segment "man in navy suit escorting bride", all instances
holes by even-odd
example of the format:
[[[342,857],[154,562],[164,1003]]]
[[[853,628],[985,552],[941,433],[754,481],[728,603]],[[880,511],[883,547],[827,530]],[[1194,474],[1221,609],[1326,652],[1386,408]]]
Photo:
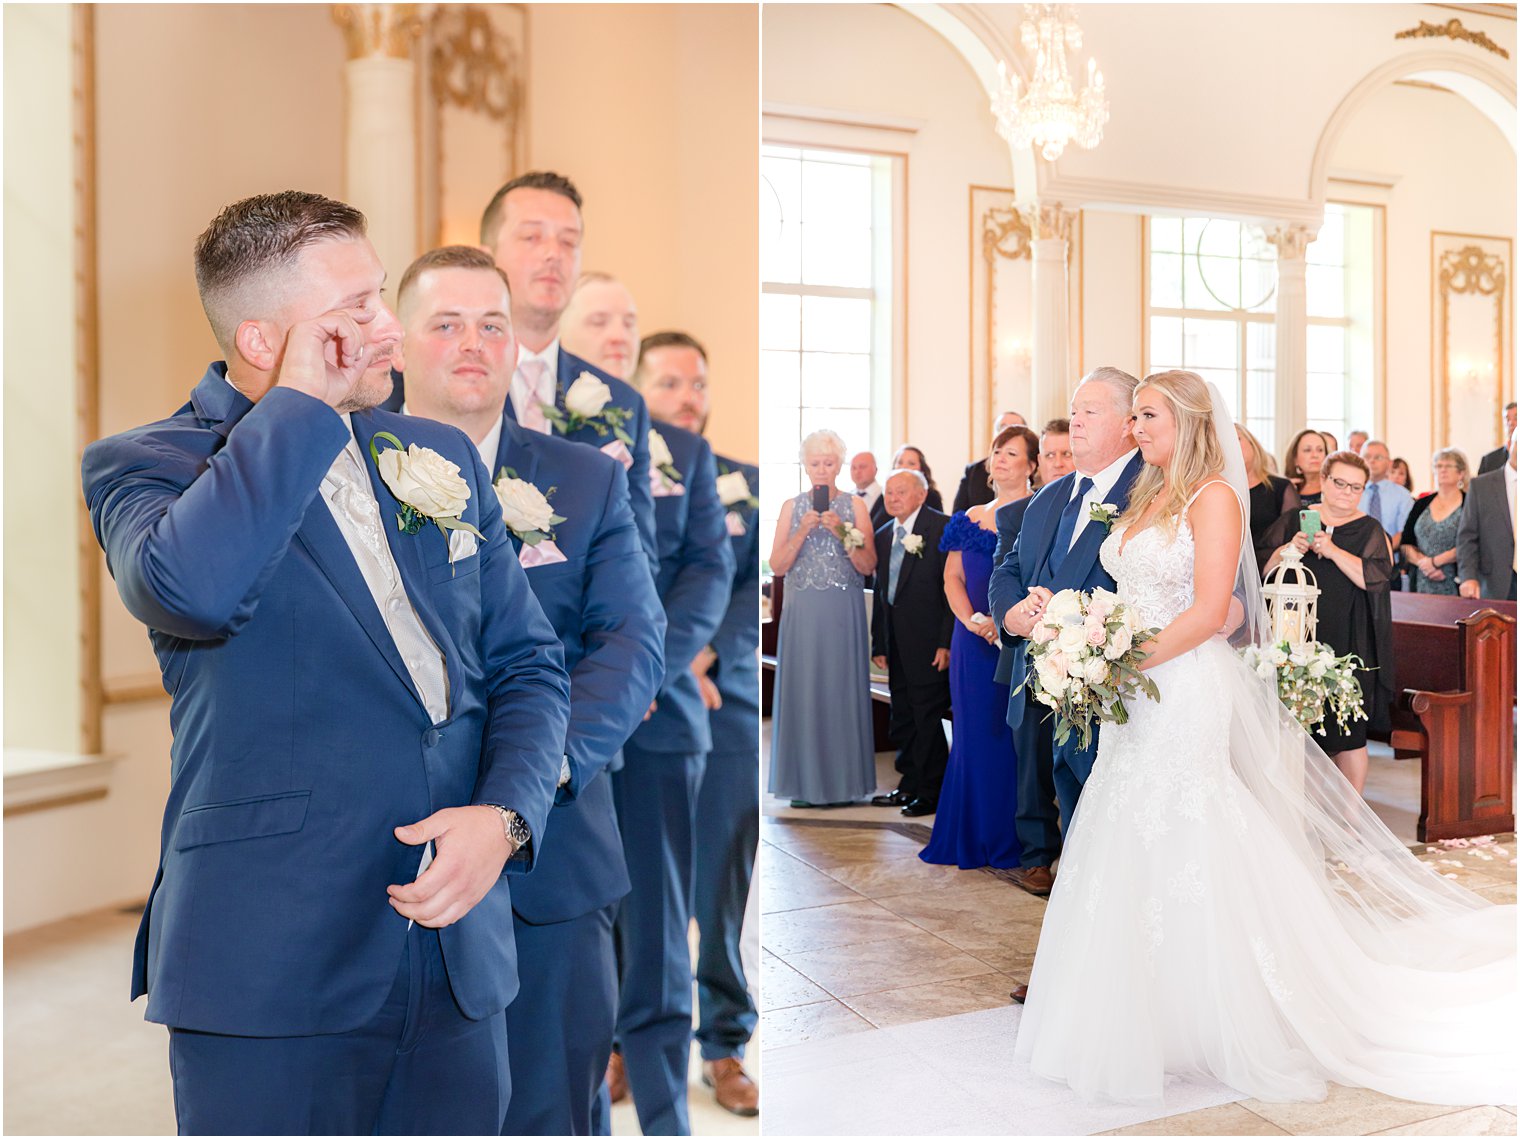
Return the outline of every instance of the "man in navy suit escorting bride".
[[[1073,737],[1057,747],[1052,722],[1039,708],[1030,708],[1027,690],[1018,688],[1026,674],[1026,638],[1053,595],[1064,589],[1115,589],[1115,583],[1099,562],[1098,551],[1114,518],[1125,509],[1131,485],[1144,465],[1130,431],[1131,400],[1138,380],[1117,368],[1099,367],[1082,379],[1071,399],[1070,440],[1076,470],[1046,485],[1029,504],[1016,531],[1012,521],[1016,512],[1006,506],[998,512],[999,547],[989,586],[990,612],[1013,656],[1008,721],[1015,734],[1020,775],[1016,830],[1023,852],[1021,868],[1013,872],[1020,887],[1039,896],[1049,895],[1053,880],[1051,869],[1097,752],[1098,732],[1084,750]]]

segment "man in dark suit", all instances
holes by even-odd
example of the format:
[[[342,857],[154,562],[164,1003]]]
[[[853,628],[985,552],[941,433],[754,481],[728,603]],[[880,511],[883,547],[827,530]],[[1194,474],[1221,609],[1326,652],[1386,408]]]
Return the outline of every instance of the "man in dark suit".
[[[938,548],[948,516],[925,505],[928,484],[920,472],[897,470],[888,477],[883,495],[890,518],[875,533],[877,568],[873,586],[872,653],[875,667],[887,670],[891,695],[890,738],[900,747],[895,765],[902,776],[897,790],[872,799],[874,805],[899,806],[903,815],[916,818],[935,812],[949,754],[943,722],[951,707],[947,672],[954,619],[943,590],[944,553]]]
[[[452,246],[426,253],[408,268],[397,289],[398,312],[404,324],[410,385],[406,411],[456,426],[470,436],[495,476],[504,519],[533,591],[564,647],[570,678],[570,721],[565,746],[568,781],[550,815],[550,835],[537,867],[514,894],[514,931],[524,985],[506,1014],[515,1092],[501,1133],[592,1135],[592,1110],[613,1045],[617,1003],[617,973],[612,931],[616,905],[630,887],[606,768],[640,722],[662,679],[665,618],[643,555],[621,465],[564,439],[526,430],[503,412],[516,356],[506,281],[489,255],[474,247]]]
[[[534,171],[511,180],[499,189],[482,213],[480,240],[506,275],[511,293],[513,327],[518,343],[518,356],[505,413],[530,430],[556,434],[597,448],[620,461],[626,470],[630,500],[653,575],[657,570],[653,504],[650,492],[649,415],[641,395],[622,379],[563,349],[560,342],[560,321],[580,272],[583,226],[580,193],[569,179],[552,172]],[[404,380],[399,377],[390,407],[401,407]]]
[[[735,572],[723,621],[694,666],[708,711],[712,739],[697,800],[694,911],[700,934],[696,972],[699,1022],[696,1034],[701,1049],[704,1083],[712,1087],[718,1104],[736,1115],[758,1114],[759,1088],[743,1067],[744,1052],[758,1018],[743,968],[740,939],[758,841],[759,601],[758,467],[717,455],[717,489],[735,559]],[[639,385],[656,422],[703,434],[711,405],[706,349],[688,333],[659,332],[642,341]]]
[[[1462,597],[1516,600],[1515,548],[1516,460],[1519,435],[1512,431],[1507,450],[1507,463],[1499,469],[1476,477],[1470,485],[1457,539],[1459,591]]]
[[[692,664],[717,632],[728,603],[734,568],[711,448],[699,435],[664,424],[651,436],[651,473],[660,557],[657,589],[668,619],[665,647],[665,675],[652,713],[626,744],[624,768],[613,775],[613,786],[632,887],[620,910],[617,927],[622,974],[618,1028],[621,1058],[644,1134],[690,1134],[686,1086],[692,1034],[691,973],[687,935],[691,911],[696,803],[705,757],[713,744],[707,711]],[[642,364],[634,378],[643,382]]]
[[[196,270],[203,306],[227,361],[211,364],[186,406],[167,419],[90,445],[82,463],[86,502],[124,604],[148,629],[172,701],[173,753],[160,866],[138,935],[132,995],[149,994],[148,1019],[167,1024],[180,1133],[496,1133],[510,1094],[503,1011],[518,990],[509,880],[536,861],[562,769],[569,691],[561,649],[512,550],[487,470],[457,429],[373,410],[387,395],[401,328],[380,297],[384,275],[357,210],[319,195],[288,192],[239,201],[222,212],[196,242]]]
[[[953,503],[952,513],[967,511],[972,506],[992,502],[996,495],[989,476],[986,457],[967,465]],[[1008,426],[1026,425],[1024,417],[1017,412],[1005,411],[996,420],[992,433],[993,440]]]
[[[1143,462],[1130,435],[1129,416],[1136,379],[1117,369],[1102,367],[1083,378],[1072,398],[1070,437],[1076,470],[1047,485],[1030,501],[1014,533],[1014,511],[999,510],[999,547],[1004,553],[989,582],[989,613],[1000,626],[1004,645],[1011,647],[1010,683],[1021,686],[1026,674],[1026,639],[1051,596],[1064,589],[1116,588],[1097,556],[1109,525],[1091,518],[1092,507],[1108,503],[1122,512]],[[1074,737],[1056,748],[1052,720],[1030,704],[1026,689],[1011,693],[1007,720],[1014,731],[1019,767],[1019,797],[1016,829],[1023,851],[1021,868],[1014,872],[1017,884],[1035,895],[1048,895],[1053,883],[1051,867],[1060,854],[1062,833],[1068,829],[1075,806],[1096,755],[1097,732],[1087,750],[1078,748]]]
[[[1502,469],[1508,461],[1508,447],[1507,443],[1481,456],[1478,472],[1479,475]],[[1506,441],[1514,433],[1517,422],[1517,404],[1513,401],[1504,405],[1503,416]]]

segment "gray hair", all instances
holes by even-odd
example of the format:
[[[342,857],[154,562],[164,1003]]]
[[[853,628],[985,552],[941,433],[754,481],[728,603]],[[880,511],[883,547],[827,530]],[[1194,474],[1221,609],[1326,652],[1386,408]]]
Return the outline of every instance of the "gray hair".
[[[831,429],[824,428],[813,431],[803,438],[800,449],[800,457],[805,460],[809,454],[834,454],[843,464],[847,451],[847,446],[842,437]]]
[[[1388,446],[1385,441],[1374,438],[1368,438],[1362,445],[1361,451],[1365,451],[1368,447],[1377,446],[1382,447],[1391,454],[1391,450]]]
[[[1078,386],[1090,382],[1106,384],[1114,393],[1122,412],[1127,415],[1130,411],[1133,401],[1135,391],[1139,384],[1139,379],[1115,367],[1107,366],[1099,366],[1091,371],[1080,380]]]
[[[1434,452],[1431,462],[1433,468],[1439,463],[1445,460],[1453,462],[1456,466],[1460,475],[1464,480],[1468,477],[1470,469],[1468,461],[1463,451],[1455,447],[1444,447]]]
[[[927,494],[928,488],[928,481],[920,470],[906,468],[896,468],[889,473],[888,478],[884,481],[883,486],[889,484],[892,478],[902,475],[912,476],[917,482],[922,490]]]

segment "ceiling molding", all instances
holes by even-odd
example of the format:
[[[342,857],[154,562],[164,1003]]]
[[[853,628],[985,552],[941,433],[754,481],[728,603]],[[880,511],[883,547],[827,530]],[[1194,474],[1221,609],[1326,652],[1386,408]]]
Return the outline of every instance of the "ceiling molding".
[[[1119,180],[1053,176],[1042,190],[1042,201],[1058,202],[1068,209],[1108,209],[1118,212],[1169,215],[1199,215],[1237,219],[1245,221],[1305,225],[1317,230],[1323,219],[1323,206],[1308,200],[1248,195],[1190,187],[1151,184]]]

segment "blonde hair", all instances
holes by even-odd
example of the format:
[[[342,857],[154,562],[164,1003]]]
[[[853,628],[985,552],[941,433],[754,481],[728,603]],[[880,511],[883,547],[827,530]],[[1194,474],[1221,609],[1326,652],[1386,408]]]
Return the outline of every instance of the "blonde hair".
[[[1197,373],[1173,370],[1147,376],[1135,389],[1136,400],[1147,388],[1160,392],[1174,417],[1176,434],[1173,450],[1166,469],[1147,464],[1134,483],[1130,493],[1129,504],[1117,523],[1133,527],[1164,490],[1165,498],[1156,520],[1172,538],[1193,491],[1204,482],[1219,475],[1224,468],[1224,455],[1213,427],[1213,404],[1206,382]]]
[[[1243,425],[1236,423],[1235,428],[1238,436],[1250,445],[1253,458],[1246,463],[1248,483],[1261,482],[1268,482],[1270,476],[1269,457],[1258,439]]]

